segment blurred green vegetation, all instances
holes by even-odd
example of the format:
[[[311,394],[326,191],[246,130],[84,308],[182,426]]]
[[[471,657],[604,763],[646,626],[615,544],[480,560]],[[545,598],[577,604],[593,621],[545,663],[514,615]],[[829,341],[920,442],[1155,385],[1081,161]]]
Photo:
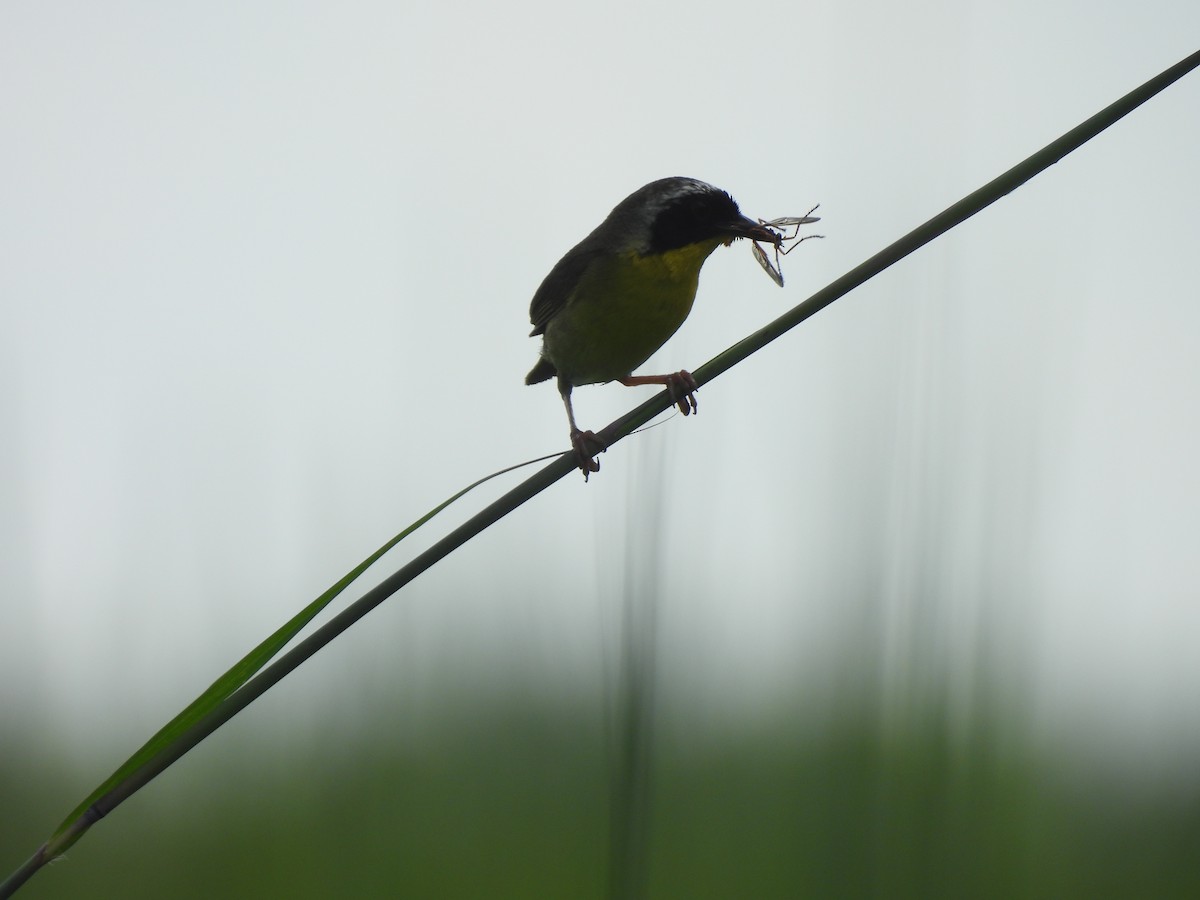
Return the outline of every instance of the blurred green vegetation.
[[[611,760],[606,729],[592,716],[557,705],[511,700],[488,709],[441,709],[436,727],[414,742],[410,725],[393,734],[332,731],[302,745],[268,732],[219,734],[92,830],[66,858],[37,874],[19,897],[176,898],[346,897],[597,898],[607,895]],[[825,723],[783,721],[716,737],[694,738],[665,723],[651,745],[647,896],[658,898],[933,897],[1113,897],[1194,898],[1200,896],[1200,804],[1196,794],[1151,796],[1101,783],[1022,749],[1002,720],[977,726],[967,743],[951,742],[937,714],[907,725],[901,735],[882,733],[879,716],[866,707]],[[18,865],[104,772],[81,773],[50,762],[9,727],[0,769],[0,863],[7,873]]]

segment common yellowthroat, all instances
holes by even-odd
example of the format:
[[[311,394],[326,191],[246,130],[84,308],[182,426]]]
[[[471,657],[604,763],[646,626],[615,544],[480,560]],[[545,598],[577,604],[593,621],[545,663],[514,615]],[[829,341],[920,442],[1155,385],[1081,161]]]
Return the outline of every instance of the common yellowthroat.
[[[528,386],[555,377],[569,419],[571,443],[583,474],[600,470],[594,454],[603,448],[592,431],[581,431],[576,425],[571,400],[572,387],[615,380],[627,386],[664,385],[684,416],[697,411],[695,378],[686,370],[662,375],[632,375],[633,370],[640,366],[676,332],[691,311],[703,263],[717,247],[743,237],[779,245],[782,237],[764,224],[745,217],[729,193],[694,178],[671,177],[649,183],[620,202],[593,232],[565,254],[546,277],[530,302],[531,336],[543,336],[540,359],[524,380]]]

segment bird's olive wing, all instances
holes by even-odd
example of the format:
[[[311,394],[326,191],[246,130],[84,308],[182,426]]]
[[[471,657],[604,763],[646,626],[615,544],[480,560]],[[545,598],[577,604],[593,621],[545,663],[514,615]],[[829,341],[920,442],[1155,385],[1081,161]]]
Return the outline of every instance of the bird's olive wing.
[[[555,265],[543,281],[532,299],[530,309],[530,320],[534,327],[530,336],[535,336],[543,333],[549,321],[562,310],[586,271],[598,255],[598,251],[581,244],[570,251]]]

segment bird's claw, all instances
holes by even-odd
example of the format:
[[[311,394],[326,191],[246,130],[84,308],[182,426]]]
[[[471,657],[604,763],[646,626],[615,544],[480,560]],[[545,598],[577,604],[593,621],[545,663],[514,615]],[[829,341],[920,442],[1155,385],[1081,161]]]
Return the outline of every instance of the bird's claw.
[[[574,428],[569,435],[578,466],[584,475],[586,482],[590,473],[600,471],[600,461],[593,457],[606,449],[591,430],[581,431]]]
[[[698,385],[692,374],[685,369],[666,376],[666,387],[672,399],[685,417],[698,411],[698,403],[693,393],[698,390]]]

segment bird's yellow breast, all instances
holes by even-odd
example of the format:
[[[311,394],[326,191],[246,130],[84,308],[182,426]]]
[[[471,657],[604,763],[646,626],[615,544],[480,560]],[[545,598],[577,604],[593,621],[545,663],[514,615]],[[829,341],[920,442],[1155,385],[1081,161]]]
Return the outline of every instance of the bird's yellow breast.
[[[599,258],[588,267],[561,312],[554,316],[545,329],[543,353],[574,386],[609,381],[629,375],[673,335],[689,314],[696,294],[700,270],[705,260],[721,242],[715,239],[668,251],[644,256],[632,251]]]

